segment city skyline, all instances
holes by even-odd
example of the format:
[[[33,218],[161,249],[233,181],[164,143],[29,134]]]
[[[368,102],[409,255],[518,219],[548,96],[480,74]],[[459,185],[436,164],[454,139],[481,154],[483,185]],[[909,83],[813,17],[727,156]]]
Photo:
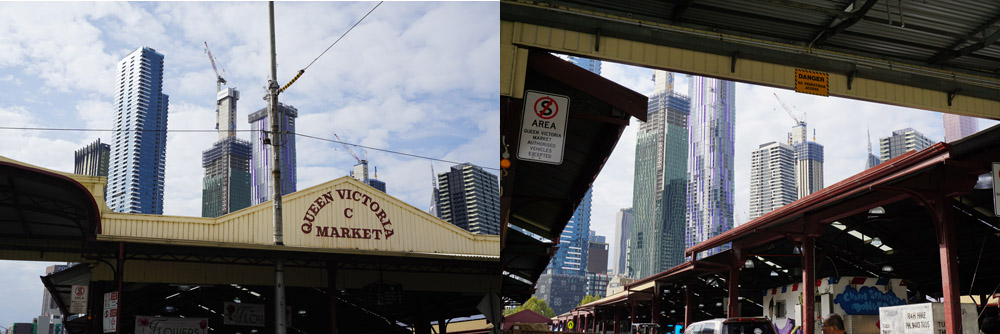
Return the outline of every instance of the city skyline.
[[[4,127],[86,129],[103,131],[0,130],[7,141],[0,149],[1,156],[50,169],[72,173],[75,151],[99,139],[110,144],[114,105],[115,63],[140,46],[148,46],[165,55],[164,93],[170,96],[165,172],[163,215],[201,216],[203,171],[200,155],[216,141],[216,77],[204,48],[207,41],[229,87],[238,87],[242,94],[235,120],[238,139],[250,140],[248,114],[266,106],[262,99],[270,72],[267,2],[96,2],[46,3],[7,2],[0,4],[0,26],[8,32],[0,43],[0,88],[0,122]],[[458,163],[470,162],[498,174],[499,118],[495,101],[499,91],[499,25],[499,3],[383,3],[318,60],[278,99],[299,109],[296,133],[331,140],[335,132],[347,143],[444,160],[430,160],[365,148],[370,161],[378,161],[378,179],[390,183],[388,194],[424,211],[430,201],[429,169],[443,171]],[[367,2],[303,3],[276,2],[275,14],[278,79],[284,85],[377,4]],[[348,175],[355,161],[339,143],[297,136],[297,188],[303,189]],[[0,261],[0,284],[10,287],[9,300],[40,300],[41,283],[38,278],[51,263]],[[40,310],[0,303],[0,323],[28,321]]]
[[[790,107],[809,111],[809,126],[817,132],[816,141],[824,144],[824,188],[864,170],[869,142],[878,150],[878,138],[891,135],[892,131],[907,127],[913,127],[928,135],[936,142],[943,140],[942,113],[833,97],[822,97],[764,86],[736,83],[738,99],[736,118],[735,189],[735,220],[737,226],[748,221],[749,209],[750,153],[761,144],[782,139],[796,122],[783,111],[774,94],[779,95]],[[620,209],[632,207],[633,174],[636,136],[640,122],[633,118],[619,140],[616,147],[593,184],[595,191],[592,226],[600,234],[613,235],[615,216]],[[604,62],[602,76],[647,96],[654,91],[651,69],[608,62]],[[676,75],[675,90],[686,91],[689,79],[687,75]],[[989,128],[999,122],[979,119],[979,130]],[[866,127],[871,129],[872,140],[867,140]],[[613,241],[611,248],[617,247]]]

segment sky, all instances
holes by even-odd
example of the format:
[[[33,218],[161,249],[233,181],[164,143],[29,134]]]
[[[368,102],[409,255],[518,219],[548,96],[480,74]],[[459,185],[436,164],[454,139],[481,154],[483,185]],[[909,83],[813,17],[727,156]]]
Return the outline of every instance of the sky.
[[[811,139],[815,128],[815,141],[824,146],[824,186],[829,186],[864,170],[868,149],[868,136],[866,131],[870,131],[872,150],[875,155],[879,156],[879,138],[891,136],[892,131],[910,127],[922,133],[936,143],[944,139],[942,113],[834,97],[826,97],[797,93],[791,90],[736,83],[735,164],[735,192],[736,224],[746,223],[749,215],[750,162],[751,152],[761,145],[774,141],[787,143],[787,134],[796,123],[781,106],[775,94],[791,108],[796,115],[807,122]],[[614,253],[617,248],[614,225],[619,209],[632,207],[636,135],[640,121],[633,117],[593,185],[591,229],[606,237],[610,244],[609,265],[616,258]],[[602,76],[635,91],[648,96],[653,92],[653,70],[608,62],[602,62]],[[688,75],[676,74],[675,91],[688,96]],[[999,122],[981,119],[977,121],[979,130],[985,129]]]
[[[281,102],[297,107],[296,133],[335,140],[334,132],[345,142],[450,161],[444,162],[351,147],[378,170],[377,178],[387,183],[388,194],[424,211],[430,205],[433,174],[447,171],[454,163],[471,162],[497,175],[496,149],[499,145],[499,115],[496,102],[499,97],[499,4],[495,2],[385,2],[319,59],[320,54],[378,3],[374,2],[276,2],[275,13],[278,80],[282,85],[315,59],[302,77],[278,97]],[[0,127],[112,129],[115,64],[133,50],[147,45],[165,56],[163,93],[169,95],[168,130],[213,130],[215,125],[216,78],[204,48],[207,42],[229,86],[239,89],[237,130],[248,130],[247,115],[265,106],[266,85],[270,72],[267,2],[76,2],[42,3],[0,2],[0,95]],[[201,154],[217,140],[217,133],[172,132],[167,136],[164,206],[164,215],[200,216],[202,179]],[[74,152],[97,139],[110,144],[110,131],[49,131],[0,129],[0,156],[59,171],[72,172]],[[0,261],[0,282],[4,297],[0,302],[0,326],[29,321],[41,311],[42,287],[39,277],[47,263]],[[356,161],[337,143],[297,137],[297,189],[303,189],[347,175]],[[249,132],[239,132],[236,137],[249,140]]]

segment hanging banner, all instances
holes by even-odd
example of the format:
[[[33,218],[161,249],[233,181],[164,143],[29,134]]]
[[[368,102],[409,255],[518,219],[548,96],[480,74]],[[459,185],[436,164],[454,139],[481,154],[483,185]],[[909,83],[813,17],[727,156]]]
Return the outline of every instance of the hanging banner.
[[[207,329],[208,325],[207,318],[185,318],[165,317],[143,316],[136,316],[135,331],[136,334],[202,334],[207,333]]]
[[[265,326],[265,308],[263,304],[250,304],[226,302],[224,305],[224,324],[229,325],[237,325],[263,327]]]

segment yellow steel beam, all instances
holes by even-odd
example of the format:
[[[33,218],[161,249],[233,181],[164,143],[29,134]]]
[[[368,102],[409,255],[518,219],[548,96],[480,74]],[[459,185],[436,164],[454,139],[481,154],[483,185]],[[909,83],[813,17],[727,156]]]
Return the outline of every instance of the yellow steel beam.
[[[796,67],[744,59],[738,59],[732,72],[732,56],[695,51],[640,41],[600,36],[599,51],[594,47],[598,37],[594,34],[525,23],[501,20],[501,95],[522,99],[528,49],[537,49],[650,68],[691,74],[779,88],[794,89]],[[853,80],[852,89],[847,89],[847,74],[829,73],[829,94],[833,96],[955,114],[1000,120],[1000,101],[960,95],[956,95],[949,107],[948,93],[858,77]],[[755,40],[759,44],[777,44],[769,41]],[[987,81],[999,81],[991,78],[978,78]],[[645,21],[645,25],[657,25]],[[688,28],[670,27],[683,30]]]

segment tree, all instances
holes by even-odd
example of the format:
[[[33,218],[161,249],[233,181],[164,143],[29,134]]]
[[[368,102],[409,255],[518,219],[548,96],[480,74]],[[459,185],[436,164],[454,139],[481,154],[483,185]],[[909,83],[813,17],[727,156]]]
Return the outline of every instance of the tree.
[[[602,297],[594,295],[586,295],[581,301],[578,305],[578,306],[582,305],[601,299]]]
[[[529,299],[523,304],[517,307],[510,309],[505,309],[504,314],[505,316],[513,314],[521,311],[527,309],[529,309],[549,318],[556,316],[554,312],[548,305],[545,300],[537,298],[533,296]]]

